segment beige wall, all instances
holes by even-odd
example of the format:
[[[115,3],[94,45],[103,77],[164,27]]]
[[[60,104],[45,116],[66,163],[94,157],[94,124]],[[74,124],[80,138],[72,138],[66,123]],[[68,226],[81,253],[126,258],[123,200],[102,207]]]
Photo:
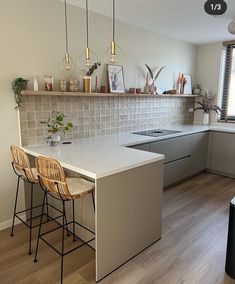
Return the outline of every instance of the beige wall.
[[[216,43],[214,44],[210,44],[199,46],[198,51],[197,66],[196,79],[196,83],[200,84],[203,90],[207,89],[215,94],[219,94],[220,85],[221,59],[222,52],[223,48],[222,43]],[[195,123],[202,123],[202,111],[196,111],[194,119]],[[216,120],[216,115],[217,114],[213,113],[211,118],[214,123]]]
[[[60,78],[61,59],[64,53],[64,37],[63,4],[57,0],[1,0],[0,5],[0,32],[1,38],[0,53],[1,71],[0,69],[1,127],[0,168],[0,178],[1,182],[0,189],[0,223],[7,221],[11,218],[15,187],[15,178],[10,167],[9,144],[19,144],[18,134],[17,114],[14,108],[15,104],[10,85],[11,81],[16,77],[21,76],[32,79],[32,73],[36,72],[41,75],[52,74],[56,79]],[[135,86],[144,87],[145,63],[158,67],[163,65],[167,66],[158,83],[162,89],[172,89],[175,75],[180,71],[195,76],[195,72],[197,52],[197,47],[189,44],[163,37],[120,22],[117,26],[117,40],[125,52],[124,67],[126,87]],[[104,57],[106,49],[109,45],[111,34],[111,23],[109,18],[93,14],[91,18],[90,46],[99,54],[101,61]],[[84,48],[85,38],[84,12],[77,8],[70,6],[68,10],[69,18],[69,33],[71,53],[76,62],[81,52]],[[104,71],[99,77],[104,79],[106,76]]]

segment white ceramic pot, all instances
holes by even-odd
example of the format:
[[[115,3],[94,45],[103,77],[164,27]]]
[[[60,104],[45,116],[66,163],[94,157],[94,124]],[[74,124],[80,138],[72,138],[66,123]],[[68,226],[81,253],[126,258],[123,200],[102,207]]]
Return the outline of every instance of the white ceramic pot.
[[[55,146],[59,144],[61,140],[61,136],[59,132],[55,133],[50,133],[50,136],[46,138],[46,143],[51,146]]]
[[[209,113],[204,113],[203,116],[203,125],[209,125],[210,120]]]

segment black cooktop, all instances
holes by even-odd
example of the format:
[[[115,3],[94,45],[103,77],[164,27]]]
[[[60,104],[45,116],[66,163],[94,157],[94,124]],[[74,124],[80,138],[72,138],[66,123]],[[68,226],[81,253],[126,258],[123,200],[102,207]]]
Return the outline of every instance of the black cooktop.
[[[157,137],[173,134],[182,132],[180,131],[170,130],[160,129],[155,129],[153,130],[146,130],[144,131],[134,132],[131,134],[142,135],[156,137]]]

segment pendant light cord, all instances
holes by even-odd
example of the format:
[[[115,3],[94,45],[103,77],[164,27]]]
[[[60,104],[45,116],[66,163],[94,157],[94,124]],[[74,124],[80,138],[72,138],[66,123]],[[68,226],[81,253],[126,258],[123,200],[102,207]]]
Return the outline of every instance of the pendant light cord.
[[[67,15],[67,0],[64,0],[64,7],[65,23],[65,39],[66,53],[68,53],[68,30]]]
[[[88,0],[86,0],[86,26],[87,40],[87,49],[89,46],[89,20],[88,5]]]
[[[115,23],[116,19],[115,16],[116,12],[115,14],[116,10],[115,12],[115,0],[113,0],[113,41],[115,41]]]

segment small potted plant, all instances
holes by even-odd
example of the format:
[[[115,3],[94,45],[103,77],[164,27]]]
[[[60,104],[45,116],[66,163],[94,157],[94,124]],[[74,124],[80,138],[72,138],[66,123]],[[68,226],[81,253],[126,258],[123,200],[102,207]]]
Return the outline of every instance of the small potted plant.
[[[47,125],[48,129],[49,136],[46,139],[46,143],[50,145],[51,146],[55,146],[59,144],[61,140],[61,132],[65,133],[70,130],[73,126],[72,122],[69,122],[65,123],[64,120],[66,116],[61,112],[56,111],[52,111],[52,113],[48,120],[46,121],[42,121],[41,123]]]
[[[209,123],[209,116],[210,112],[214,111],[218,114],[222,112],[221,111],[220,107],[214,104],[216,95],[214,93],[214,95],[210,92],[207,90],[206,90],[202,97],[202,101],[200,102],[199,100],[197,103],[199,106],[195,108],[194,107],[194,111],[199,110],[203,110],[203,123],[204,125],[208,125]]]
[[[199,84],[195,84],[192,91],[194,95],[200,95],[202,90],[200,85]]]
[[[19,109],[21,106],[22,99],[22,95],[21,92],[27,88],[28,80],[21,78],[16,78],[12,83],[12,89],[14,93],[15,97],[15,99],[17,106],[16,105],[15,109]]]

